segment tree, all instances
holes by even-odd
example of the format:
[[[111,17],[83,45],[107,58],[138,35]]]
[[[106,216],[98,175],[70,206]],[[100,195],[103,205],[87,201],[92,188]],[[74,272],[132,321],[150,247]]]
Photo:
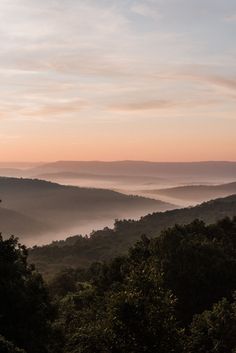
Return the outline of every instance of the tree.
[[[163,283],[166,288],[171,289],[174,294],[178,299],[177,309],[178,313],[178,318],[187,326],[192,320],[193,314],[200,313],[211,307],[213,303],[218,302],[221,298],[225,297],[232,300],[232,293],[236,287],[236,220],[225,219],[213,225],[207,226],[202,222],[197,220],[190,224],[185,226],[176,226],[162,233],[161,236],[151,241],[149,248],[150,256],[156,264],[163,276]]]
[[[3,353],[25,353],[25,351],[18,348],[12,343],[8,341],[7,342],[3,336],[0,336],[0,352]]]
[[[131,273],[127,282],[120,291],[111,294],[108,304],[107,328],[109,335],[112,339],[110,343],[111,351],[118,353],[135,353],[156,352],[163,353],[176,352],[182,352],[181,342],[182,332],[178,327],[175,317],[175,308],[176,300],[170,291],[163,289],[161,282],[152,271],[149,267],[143,268],[142,272]]]
[[[66,353],[140,353],[151,352],[168,353],[172,352],[177,353],[182,352],[182,330],[178,328],[175,316],[175,308],[176,300],[170,291],[163,288],[161,276],[151,261],[145,261],[146,251],[149,245],[149,240],[144,237],[132,251],[129,257],[117,258],[109,264],[96,264],[92,272],[98,280],[91,279],[90,285],[74,293],[70,293],[60,301],[60,316],[59,320],[66,334]]]
[[[224,299],[218,303],[213,306],[212,310],[203,312],[201,315],[196,315],[193,320],[191,327],[189,341],[187,347],[187,353],[236,353],[236,302],[232,303]]]
[[[24,349],[29,353],[42,353],[47,352],[47,344],[49,340],[51,308],[47,292],[42,278],[35,270],[33,266],[28,265],[27,260],[27,251],[25,247],[21,245],[15,237],[11,237],[5,241],[0,235],[0,333],[8,340],[12,342],[17,346]]]

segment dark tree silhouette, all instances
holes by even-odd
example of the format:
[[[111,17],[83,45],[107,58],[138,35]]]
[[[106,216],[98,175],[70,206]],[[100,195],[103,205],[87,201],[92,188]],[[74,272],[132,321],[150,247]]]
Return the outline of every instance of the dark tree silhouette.
[[[47,352],[48,334],[49,334],[51,310],[48,295],[42,279],[41,275],[37,273],[32,265],[28,265],[27,260],[27,249],[17,241],[19,240],[13,236],[5,240],[0,234],[0,332],[6,340],[13,342],[17,346],[26,350],[27,353],[42,353]]]

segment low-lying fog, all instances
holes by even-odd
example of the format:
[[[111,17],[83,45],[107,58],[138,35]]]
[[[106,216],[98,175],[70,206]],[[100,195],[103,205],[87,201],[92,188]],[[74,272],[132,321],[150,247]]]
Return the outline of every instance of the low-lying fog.
[[[185,200],[180,198],[173,197],[159,193],[158,190],[177,187],[195,185],[207,185],[211,186],[233,182],[236,179],[230,178],[225,178],[221,177],[215,178],[202,178],[197,180],[193,178],[187,180],[180,178],[176,178],[166,179],[152,178],[148,176],[146,177],[132,177],[121,179],[123,178],[113,178],[112,180],[99,178],[100,179],[92,178],[68,178],[46,177],[45,175],[44,179],[50,181],[65,185],[72,185],[81,187],[98,188],[108,189],[120,192],[129,195],[136,195],[155,199],[183,207],[193,206],[200,203],[194,199]],[[207,200],[202,194],[202,201]]]
[[[73,227],[68,227],[67,229],[63,229],[55,232],[45,232],[44,234],[36,235],[32,238],[24,238],[24,244],[28,246],[28,247],[32,247],[36,245],[38,246],[48,244],[54,241],[60,240],[64,240],[70,236],[79,235],[84,235],[82,236],[89,235],[94,231],[102,229],[106,227],[113,228],[115,221],[115,219],[108,218],[100,220],[96,219],[96,220],[92,219],[88,221],[82,221],[77,225]],[[144,212],[140,211],[139,212],[129,213],[129,219],[137,220],[145,214]]]
[[[94,188],[112,190],[128,195],[137,195],[171,204],[166,209],[173,209],[173,207],[184,207],[193,206],[204,201],[236,193],[236,183],[232,183],[236,180],[236,164],[223,162],[191,164],[170,164],[138,162],[105,163],[101,162],[70,162],[59,162],[49,165],[38,164],[34,165],[26,164],[22,165],[0,164],[0,176],[19,177],[45,180],[63,185],[78,186],[82,188]],[[146,214],[165,209],[157,209],[157,206],[151,203],[135,209],[134,205],[126,207],[126,201],[119,205],[119,212],[110,209],[107,202],[105,212],[100,212],[100,196],[96,197],[94,203],[90,198],[91,203],[88,207],[86,192],[82,198],[79,197],[74,208],[71,199],[64,199],[59,195],[45,213],[45,220],[42,215],[43,203],[41,204],[40,217],[35,220],[48,222],[53,221],[58,223],[57,229],[48,230],[37,236],[37,232],[31,237],[27,235],[23,240],[28,246],[47,244],[55,240],[61,240],[77,234],[88,235],[93,231],[107,227],[113,227],[115,218],[137,219]],[[32,203],[38,199],[29,193],[28,202],[26,209],[21,208],[8,207],[7,203],[3,206],[33,218],[38,215],[37,204],[33,206],[35,213],[30,214],[32,210],[29,206],[29,198]],[[63,208],[57,213],[58,202],[65,203],[69,208]],[[9,197],[9,193],[4,193],[5,202]],[[48,198],[51,203],[52,197],[48,190]],[[96,207],[91,211],[91,206],[95,203]],[[0,200],[1,194],[4,189],[0,189]],[[74,217],[72,223],[69,217]],[[40,224],[35,224],[42,230]],[[35,229],[33,222],[31,229]],[[21,199],[16,201],[21,204]],[[79,203],[79,213],[77,208]],[[113,216],[118,213],[118,217]],[[12,192],[13,199],[15,194]]]

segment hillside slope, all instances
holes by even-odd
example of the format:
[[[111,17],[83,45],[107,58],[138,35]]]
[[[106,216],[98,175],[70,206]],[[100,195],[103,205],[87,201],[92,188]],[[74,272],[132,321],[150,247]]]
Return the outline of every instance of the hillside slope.
[[[43,224],[50,232],[54,231],[54,236],[59,231],[65,234],[75,233],[80,232],[81,226],[87,224],[92,224],[96,221],[111,222],[118,218],[123,218],[126,214],[129,217],[138,217],[149,212],[173,209],[173,205],[159,201],[141,197],[124,195],[120,193],[108,190],[100,189],[94,189],[66,186],[40,180],[9,178],[0,177],[0,197],[3,201],[2,206],[33,218]],[[32,237],[39,235],[39,229],[36,227],[32,229]],[[28,233],[22,233],[18,230],[16,235],[20,235],[25,242]],[[49,238],[46,242],[50,242]],[[13,217],[12,222],[15,222]]]
[[[233,183],[229,183],[217,185],[190,185],[177,187],[146,191],[146,194],[150,193],[151,195],[155,194],[161,197],[162,195],[169,197],[179,200],[201,202],[212,199],[229,196],[236,193],[236,182],[231,182]]]
[[[187,208],[152,214],[143,217],[138,221],[117,221],[113,230],[108,228],[96,232],[89,238],[85,238],[77,236],[69,238],[65,241],[55,242],[50,245],[36,248],[30,252],[30,260],[37,265],[39,269],[45,273],[50,273],[58,270],[61,268],[71,266],[75,267],[80,266],[87,266],[95,261],[108,260],[123,253],[127,252],[128,248],[133,245],[142,234],[152,237],[156,236],[163,230],[176,224],[186,224],[197,218],[203,220],[207,223],[212,223],[226,216],[236,216],[236,195],[208,202],[195,207]]]
[[[50,229],[49,225],[41,222],[31,217],[29,217],[21,213],[15,211],[0,207],[0,228],[5,237],[15,234],[19,235],[24,234],[25,237],[30,237],[33,233],[37,231],[38,234],[43,234],[49,230]]]

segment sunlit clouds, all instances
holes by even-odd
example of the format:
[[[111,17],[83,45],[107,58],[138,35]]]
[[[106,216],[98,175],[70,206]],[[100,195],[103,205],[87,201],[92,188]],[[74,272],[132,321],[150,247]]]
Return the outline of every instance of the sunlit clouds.
[[[0,5],[0,38],[1,42],[0,61],[0,160],[11,160],[100,159],[104,160],[121,159],[171,160],[236,159],[236,53],[235,44],[236,22],[236,5],[234,0],[166,0],[120,1],[104,0],[1,0]]]

